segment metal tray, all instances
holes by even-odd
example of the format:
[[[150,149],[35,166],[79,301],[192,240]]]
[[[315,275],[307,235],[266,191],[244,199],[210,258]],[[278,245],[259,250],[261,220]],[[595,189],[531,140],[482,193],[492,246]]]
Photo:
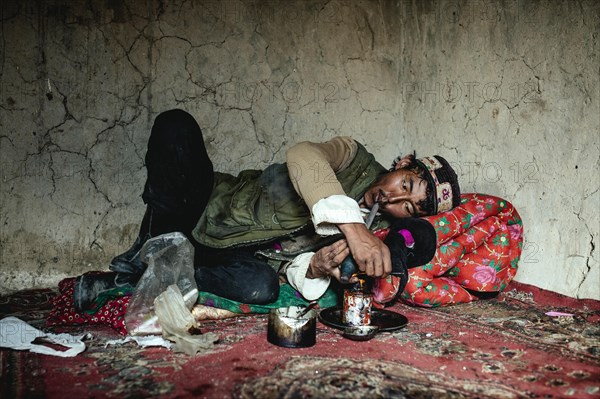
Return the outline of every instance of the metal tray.
[[[379,331],[392,331],[400,329],[404,327],[408,324],[408,319],[401,314],[391,311],[383,309],[373,309],[371,313],[371,325],[379,327]],[[329,307],[331,308],[326,308],[320,311],[319,316],[319,320],[324,324],[331,327],[339,329],[344,329],[349,326],[342,323],[342,309],[338,307]]]

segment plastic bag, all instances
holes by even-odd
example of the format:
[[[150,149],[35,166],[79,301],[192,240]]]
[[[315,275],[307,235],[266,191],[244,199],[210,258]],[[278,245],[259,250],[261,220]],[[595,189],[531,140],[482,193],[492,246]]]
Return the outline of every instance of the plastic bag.
[[[202,334],[198,328],[198,324],[189,309],[186,305],[183,297],[177,285],[171,285],[167,289],[156,298],[154,302],[156,315],[162,328],[162,335],[170,341],[175,342],[174,350],[179,352],[183,352],[189,355],[194,355],[202,351],[210,350],[219,339],[217,334],[210,332]]]
[[[125,325],[130,335],[140,335],[161,334],[161,328],[154,313],[154,300],[172,284],[176,284],[184,297],[186,306],[191,309],[197,300],[198,293],[194,275],[194,247],[182,233],[175,232],[161,235],[148,240],[141,249],[141,260],[148,266],[138,283],[129,302],[125,317]]]

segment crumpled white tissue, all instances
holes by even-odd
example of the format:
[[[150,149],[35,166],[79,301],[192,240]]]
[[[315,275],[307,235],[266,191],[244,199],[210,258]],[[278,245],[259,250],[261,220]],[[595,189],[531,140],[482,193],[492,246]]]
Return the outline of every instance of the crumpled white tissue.
[[[30,352],[61,357],[73,357],[85,350],[86,346],[82,339],[86,334],[78,336],[63,333],[59,334],[46,333],[15,317],[10,316],[0,320],[0,347],[3,347],[18,350],[29,350]],[[32,343],[38,338],[43,338],[46,342],[63,346],[69,349],[63,351],[54,349],[48,346]]]

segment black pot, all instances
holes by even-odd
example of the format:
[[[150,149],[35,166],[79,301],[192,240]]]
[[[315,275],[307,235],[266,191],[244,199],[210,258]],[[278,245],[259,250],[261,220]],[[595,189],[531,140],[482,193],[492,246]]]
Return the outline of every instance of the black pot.
[[[267,337],[268,342],[278,346],[296,348],[310,347],[316,344],[316,318],[317,314],[315,310],[310,310],[304,315],[298,317],[305,308],[301,307],[291,306],[292,307],[273,309],[269,312],[268,322]]]

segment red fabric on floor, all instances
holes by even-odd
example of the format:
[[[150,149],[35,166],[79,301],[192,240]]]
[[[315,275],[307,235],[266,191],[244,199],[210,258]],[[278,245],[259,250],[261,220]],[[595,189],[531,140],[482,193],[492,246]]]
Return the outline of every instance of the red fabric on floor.
[[[46,326],[69,325],[106,325],[111,327],[121,335],[127,335],[124,319],[125,314],[129,301],[130,296],[125,296],[107,301],[106,303],[93,313],[89,313],[76,310],[74,306],[73,293],[76,278],[68,278],[63,280],[59,284],[59,293],[52,300],[52,308],[46,322]]]

